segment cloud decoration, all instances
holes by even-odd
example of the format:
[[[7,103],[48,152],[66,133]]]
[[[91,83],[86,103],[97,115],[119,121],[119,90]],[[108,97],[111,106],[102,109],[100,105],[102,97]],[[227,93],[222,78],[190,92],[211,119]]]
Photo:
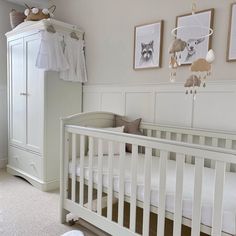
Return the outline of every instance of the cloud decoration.
[[[175,39],[171,44],[169,50],[169,54],[175,53],[183,51],[186,47],[187,43],[184,41],[180,39]]]
[[[211,70],[211,64],[209,62],[208,63],[206,59],[201,58],[197,60],[192,63],[191,67],[191,71],[194,72],[207,72]]]

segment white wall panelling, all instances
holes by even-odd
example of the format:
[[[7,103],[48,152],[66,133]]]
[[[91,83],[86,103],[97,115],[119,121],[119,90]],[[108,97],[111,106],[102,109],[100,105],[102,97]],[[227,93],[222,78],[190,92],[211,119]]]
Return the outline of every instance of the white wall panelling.
[[[192,95],[185,95],[185,90],[182,84],[168,84],[170,83],[147,85],[149,84],[135,85],[90,85],[84,86],[84,111],[106,111],[113,112],[133,118],[142,117],[145,122],[153,122],[161,124],[174,125],[198,128],[205,128],[217,130],[236,131],[236,111],[234,104],[236,100],[236,81],[228,81],[209,82],[207,88],[199,90],[195,100]]]
[[[7,110],[7,101],[6,94],[7,89],[3,87],[1,88],[0,86],[0,109],[1,107],[0,114],[0,168],[2,168],[6,165],[7,153],[7,124],[7,116],[6,112],[2,112]]]

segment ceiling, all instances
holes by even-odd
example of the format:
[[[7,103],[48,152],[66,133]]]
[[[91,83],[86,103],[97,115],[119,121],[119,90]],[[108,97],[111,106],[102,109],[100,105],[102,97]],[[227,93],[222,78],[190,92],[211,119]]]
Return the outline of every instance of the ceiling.
[[[49,0],[6,0],[6,1],[15,3],[20,5],[24,5],[25,3],[31,6],[42,7],[47,7],[49,2]]]

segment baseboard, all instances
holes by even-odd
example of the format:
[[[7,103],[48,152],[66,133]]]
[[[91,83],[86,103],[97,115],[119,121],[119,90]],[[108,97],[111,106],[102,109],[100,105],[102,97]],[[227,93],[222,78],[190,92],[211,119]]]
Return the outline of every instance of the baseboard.
[[[7,163],[7,159],[0,159],[0,169],[6,168]]]
[[[35,177],[34,177],[19,169],[11,166],[9,165],[7,165],[7,172],[12,175],[21,177],[28,181],[31,184],[35,187],[42,191],[50,191],[55,190],[59,188],[59,180],[45,182]]]

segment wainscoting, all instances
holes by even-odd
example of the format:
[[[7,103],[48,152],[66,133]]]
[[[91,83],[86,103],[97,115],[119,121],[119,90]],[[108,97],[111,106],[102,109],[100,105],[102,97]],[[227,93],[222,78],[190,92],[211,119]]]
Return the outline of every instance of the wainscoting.
[[[154,122],[160,124],[165,124],[169,125],[190,127],[197,128],[229,131],[232,132],[236,131],[236,108],[235,104],[236,100],[236,81],[216,81],[208,83],[206,89],[200,88],[194,100],[193,95],[186,95],[182,84],[178,83],[174,84],[163,84],[119,85],[88,85],[84,86],[83,95],[83,109],[85,112],[92,111],[108,111],[128,116],[132,118],[142,117],[145,122]]]
[[[7,160],[7,139],[8,141],[7,134],[7,98],[6,93],[7,95],[6,88],[2,87],[0,87],[0,168],[1,168],[5,167]]]

